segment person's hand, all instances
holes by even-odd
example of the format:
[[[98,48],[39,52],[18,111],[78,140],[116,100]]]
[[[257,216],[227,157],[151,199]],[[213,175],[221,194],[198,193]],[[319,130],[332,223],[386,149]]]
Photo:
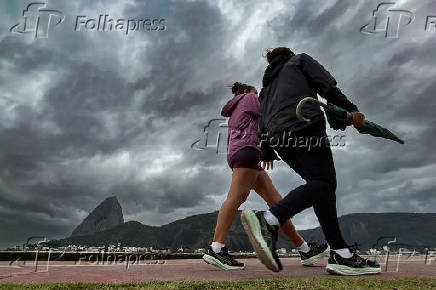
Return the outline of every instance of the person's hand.
[[[269,161],[261,161],[259,162],[259,166],[264,170],[266,169],[267,170],[271,169],[272,171],[273,167],[274,160],[271,160]],[[275,160],[278,161],[281,159],[277,158]]]
[[[352,118],[351,123],[355,128],[359,128],[364,126],[365,121],[365,117],[363,113],[359,112],[355,111],[357,112],[351,112]]]

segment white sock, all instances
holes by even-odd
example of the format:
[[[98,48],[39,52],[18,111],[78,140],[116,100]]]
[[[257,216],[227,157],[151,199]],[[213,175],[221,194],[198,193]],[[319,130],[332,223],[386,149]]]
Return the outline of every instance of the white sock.
[[[277,218],[276,218],[269,210],[264,213],[264,217],[268,224],[271,225],[276,225],[278,226],[280,224]]]
[[[297,250],[302,252],[304,253],[308,253],[310,251],[310,247],[308,245],[306,241],[304,241],[303,244],[297,247]]]
[[[220,253],[221,252],[221,248],[225,246],[226,245],[218,242],[212,242],[211,246],[212,250],[216,253]]]
[[[348,248],[344,248],[342,249],[336,249],[332,250],[334,251],[340,255],[342,257],[346,259],[351,258],[353,256],[349,249]]]

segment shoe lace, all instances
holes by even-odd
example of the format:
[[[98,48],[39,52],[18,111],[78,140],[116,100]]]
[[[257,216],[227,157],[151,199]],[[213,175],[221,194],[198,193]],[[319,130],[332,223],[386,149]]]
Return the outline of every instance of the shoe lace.
[[[231,263],[234,263],[235,261],[233,257],[229,254],[227,248],[223,249],[222,250],[221,255]]]
[[[315,251],[313,252],[317,253],[321,252],[325,250],[326,245],[322,243],[315,242],[312,240],[311,240],[308,242],[307,243],[310,249],[310,251]]]
[[[357,254],[360,244],[358,244],[355,240],[354,244],[353,244],[349,246],[348,247],[350,251],[353,255],[355,257],[356,261],[359,265],[362,265],[367,264],[368,260],[366,258],[362,258],[361,256]]]
[[[368,263],[368,260],[365,258],[363,258],[357,254],[354,254],[356,258],[356,262],[360,265],[364,265]]]

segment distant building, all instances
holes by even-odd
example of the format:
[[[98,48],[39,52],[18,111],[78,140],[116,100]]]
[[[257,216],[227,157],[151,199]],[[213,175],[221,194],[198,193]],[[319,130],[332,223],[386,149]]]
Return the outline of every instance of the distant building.
[[[277,249],[276,252],[280,254],[286,254],[287,252],[288,251],[284,248],[279,248],[281,249]]]
[[[380,255],[381,253],[382,252],[378,250],[373,248],[371,248],[366,252],[370,255]]]

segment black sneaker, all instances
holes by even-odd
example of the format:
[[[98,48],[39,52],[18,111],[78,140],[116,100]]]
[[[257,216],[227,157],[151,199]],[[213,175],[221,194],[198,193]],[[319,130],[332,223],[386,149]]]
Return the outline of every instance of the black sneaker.
[[[278,226],[272,226],[268,224],[264,218],[264,212],[258,211],[254,212],[247,209],[242,212],[241,217],[242,224],[259,259],[270,271],[278,272],[282,270],[282,265],[276,253],[276,244],[278,237]]]
[[[324,244],[308,243],[308,245],[310,248],[309,252],[306,253],[299,251],[300,256],[302,265],[307,266],[311,266],[315,264],[321,260],[321,259],[329,254],[330,249],[328,245]]]
[[[327,264],[326,269],[329,273],[337,274],[342,275],[353,275],[376,274],[381,273],[381,269],[379,264],[373,261],[365,259],[354,253],[352,257],[347,259],[342,257],[333,250],[330,253],[330,257]]]
[[[215,253],[210,246],[209,246],[206,251],[202,258],[207,263],[215,266],[221,269],[226,270],[240,270],[244,269],[244,264],[235,260],[228,252],[228,251],[226,247],[222,247],[220,253]]]

